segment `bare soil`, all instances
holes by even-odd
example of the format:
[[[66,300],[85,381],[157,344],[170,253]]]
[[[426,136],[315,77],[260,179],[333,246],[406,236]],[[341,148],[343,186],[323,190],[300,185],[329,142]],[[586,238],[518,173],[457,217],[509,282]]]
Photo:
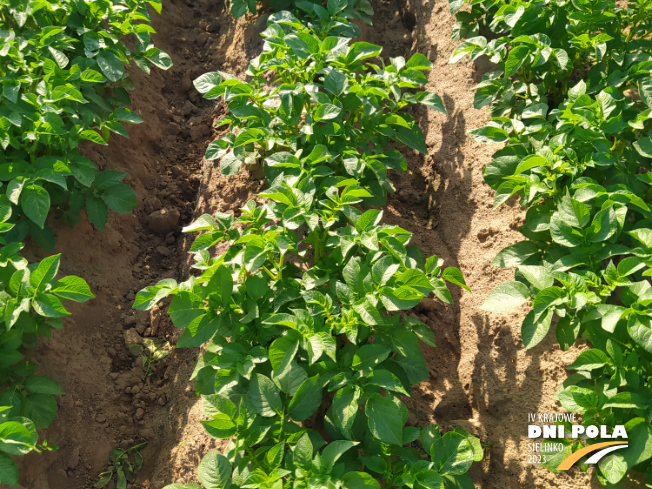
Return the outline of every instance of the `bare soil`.
[[[225,107],[202,100],[190,83],[198,74],[217,69],[243,77],[249,59],[260,52],[267,14],[233,20],[223,0],[167,0],[161,17],[154,14],[155,43],[171,55],[175,65],[169,72],[154,72],[148,77],[134,70],[133,107],[146,122],[130,129],[130,140],[112,140],[108,148],[88,147],[85,153],[102,167],[128,171],[127,182],[136,189],[140,204],[132,215],[111,215],[106,231],[95,230],[86,218],[73,229],[52,218],[57,235],[57,251],[64,251],[61,271],[85,277],[98,298],[73,308],[65,329],[42,341],[30,357],[39,361],[43,372],[57,379],[67,393],[58,397],[59,415],[44,436],[61,449],[47,454],[31,454],[20,461],[22,489],[90,489],[107,465],[111,448],[126,448],[146,438],[145,464],[132,488],[159,489],[172,482],[196,482],[195,469],[204,453],[218,445],[202,431],[202,410],[189,379],[199,351],[179,349],[154,365],[154,375],[145,378],[141,362],[126,349],[125,335],[153,336],[174,343],[180,332],[170,324],[164,310],[135,314],[131,308],[136,291],[163,278],[185,279],[188,275],[187,243],[180,229],[202,212],[235,211],[259,190],[263,182],[243,170],[236,177],[225,177],[201,156],[215,133],[211,123],[222,115]],[[489,121],[488,111],[473,109],[473,87],[490,67],[487,63],[447,64],[457,42],[449,38],[453,23],[446,0],[375,0],[374,27],[363,26],[363,39],[383,46],[383,56],[406,56],[420,51],[434,63],[427,88],[441,95],[450,117],[420,107],[413,111],[426,135],[429,156],[408,152],[409,171],[392,175],[398,191],[389,198],[384,221],[400,225],[414,233],[414,244],[461,269],[474,294],[454,289],[455,306],[426,301],[415,313],[434,330],[439,348],[423,348],[431,374],[406,401],[410,411],[409,425],[424,426],[433,421],[447,430],[460,425],[489,443],[484,461],[470,471],[478,489],[600,487],[595,477],[575,469],[557,475],[528,462],[527,413],[558,413],[562,408],[552,399],[578,349],[561,353],[552,335],[529,352],[522,347],[519,328],[526,309],[508,314],[486,314],[477,308],[496,284],[512,279],[512,271],[497,269],[489,264],[500,249],[521,239],[517,230],[525,215],[514,200],[494,212],[492,191],[483,181],[482,172],[496,148],[478,144],[466,132]],[[33,247],[35,258],[47,254]]]

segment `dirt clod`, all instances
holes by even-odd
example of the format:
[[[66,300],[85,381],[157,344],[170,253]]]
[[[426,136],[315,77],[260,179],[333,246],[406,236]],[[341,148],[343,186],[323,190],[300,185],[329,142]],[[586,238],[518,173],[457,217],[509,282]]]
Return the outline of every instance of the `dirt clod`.
[[[175,208],[169,209],[163,208],[153,212],[147,217],[147,223],[150,229],[155,233],[159,235],[164,235],[171,231],[175,230],[177,228],[180,216],[179,210]]]
[[[127,329],[124,333],[124,340],[127,347],[132,344],[142,344],[143,340],[141,336],[140,336],[135,328]]]

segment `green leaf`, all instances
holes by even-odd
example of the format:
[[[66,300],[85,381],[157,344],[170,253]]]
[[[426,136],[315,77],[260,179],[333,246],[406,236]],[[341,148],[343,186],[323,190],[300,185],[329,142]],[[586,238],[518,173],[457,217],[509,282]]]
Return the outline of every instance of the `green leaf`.
[[[0,453],[0,483],[5,484],[11,486],[19,486],[18,473],[16,464],[10,456],[4,453]]]
[[[381,53],[382,49],[381,47],[376,45],[365,42],[358,42],[351,45],[347,54],[346,59],[347,64],[351,64],[355,62],[370,58],[377,56]]]
[[[443,102],[440,96],[434,93],[428,92],[419,92],[415,95],[418,102],[434,110],[436,110],[445,114],[448,115]]]
[[[432,63],[427,57],[420,53],[414,53],[407,62],[406,66],[408,69],[427,70],[432,68]]]
[[[629,319],[627,327],[630,337],[639,345],[644,348],[647,352],[652,353],[652,319],[647,316],[640,316],[636,314],[632,314]]]
[[[230,270],[223,265],[219,265],[216,269],[206,285],[206,290],[209,297],[223,307],[227,307],[230,303],[233,291],[233,279]]]
[[[17,80],[10,80],[3,83],[3,95],[13,103],[17,103],[20,90],[20,82]]]
[[[102,145],[106,145],[107,143],[101,135],[97,132],[89,129],[90,130],[83,130],[79,135],[80,138],[86,140]]]
[[[522,323],[521,332],[523,342],[526,349],[532,348],[542,341],[548,332],[550,327],[553,314],[553,310],[549,309],[547,313],[539,316],[535,315],[534,311],[529,312]]]
[[[359,442],[341,440],[337,440],[328,444],[321,453],[322,470],[326,473],[330,473],[336,461],[346,452],[353,447],[359,444]]]
[[[13,455],[24,455],[30,452],[33,448],[36,440],[33,439],[32,432],[25,427],[22,423],[15,421],[8,421],[0,424],[0,451]]]
[[[627,470],[627,464],[622,453],[617,452],[617,453],[608,454],[598,462],[598,468],[602,474],[610,484],[617,484],[625,477]]]
[[[623,455],[629,469],[651,458],[652,456],[652,426],[643,418],[633,418],[625,424],[625,429],[628,435],[628,448],[622,452]]]
[[[297,390],[291,400],[288,406],[288,414],[294,421],[304,421],[314,414],[321,404],[322,398],[322,385],[319,374],[305,380]]]
[[[173,323],[178,328],[187,328],[194,319],[206,312],[203,301],[198,296],[186,291],[181,291],[172,300],[169,307],[168,312]]]
[[[312,467],[313,453],[314,449],[309,437],[308,433],[304,433],[299,439],[294,447],[293,458],[294,463],[300,468],[306,471],[310,471]]]
[[[373,478],[373,476],[365,472],[347,472],[342,478],[343,485],[342,488],[345,489],[380,489],[380,485],[377,480]]]
[[[164,70],[168,70],[173,64],[170,56],[166,53],[157,48],[153,48],[148,50],[146,54],[147,59],[153,64],[160,69]]]
[[[643,137],[633,143],[634,147],[639,154],[647,158],[652,158],[652,137]]]
[[[447,267],[443,272],[441,278],[447,281],[460,286],[467,290],[467,291],[471,292],[471,290],[466,284],[464,277],[462,273],[458,268],[454,267]]]
[[[336,69],[332,69],[324,79],[324,88],[329,92],[336,96],[340,96],[344,92],[347,87],[348,83],[348,79],[347,75]]]
[[[137,206],[137,201],[135,191],[130,186],[123,184],[119,184],[110,187],[103,192],[102,196],[107,206],[112,210],[120,214],[125,214],[130,212]]]
[[[283,403],[280,397],[280,392],[273,382],[267,377],[257,373],[252,376],[249,388],[249,398],[254,408],[261,416],[270,417],[280,414],[283,408]]]
[[[520,45],[512,48],[509,54],[505,63],[505,77],[510,77],[514,75],[522,65],[531,52],[530,47],[526,45]]]
[[[569,315],[560,319],[556,327],[556,337],[562,351],[567,351],[575,342],[578,336],[580,328],[580,321],[572,319]]]
[[[109,51],[103,51],[95,58],[103,74],[112,82],[116,82],[120,80],[124,73],[124,69],[122,61],[113,53]]]
[[[365,344],[354,355],[352,363],[352,367],[357,370],[371,369],[386,359],[391,352],[383,346],[378,344]]]
[[[337,391],[333,399],[331,408],[333,415],[333,421],[335,425],[347,439],[351,439],[351,431],[357,414],[359,410],[360,389],[356,386],[347,386]]]
[[[325,103],[318,106],[313,115],[314,119],[318,122],[337,119],[340,115],[343,110],[339,107],[331,104]]]
[[[86,209],[87,214],[93,225],[94,225],[102,230],[104,230],[108,220],[108,208],[104,201],[100,198],[91,195],[87,196]]]
[[[206,454],[197,468],[197,475],[199,482],[203,485],[205,489],[222,489],[228,486],[231,476],[232,466],[228,459],[224,456],[220,454],[218,450],[213,450]]]
[[[408,128],[403,126],[392,126],[395,132],[393,138],[398,141],[423,154],[428,154],[428,150],[426,144],[424,135],[418,125],[414,124],[412,128]]]
[[[341,11],[346,8],[348,4],[348,0],[328,0],[327,5],[328,10],[332,17],[333,16],[334,16]]]
[[[45,293],[37,293],[32,302],[32,306],[36,312],[42,316],[47,317],[56,318],[63,317],[70,314],[64,307],[60,300],[53,295]]]
[[[299,344],[298,340],[288,335],[275,339],[269,347],[269,359],[274,370],[275,375],[281,375],[288,369],[298,350]]]
[[[648,107],[652,108],[652,81],[648,75],[647,77],[643,77],[639,78],[638,87],[639,94],[642,100]]]
[[[51,395],[33,393],[24,398],[22,407],[20,413],[20,415],[32,420],[37,429],[44,429],[50,426],[50,424],[55,420],[57,409],[57,403]]]
[[[497,143],[501,143],[506,141],[509,139],[509,135],[506,131],[501,128],[493,126],[486,126],[475,129],[468,131],[478,142],[486,144]]]
[[[529,241],[522,241],[502,249],[494,259],[491,264],[494,266],[505,267],[511,267],[521,265],[530,257],[539,253],[539,248],[536,243]]]
[[[433,463],[440,474],[458,475],[465,474],[473,462],[474,454],[472,446],[464,436],[456,432],[448,432],[440,438],[434,441],[430,451]]]
[[[92,293],[86,281],[76,276],[67,276],[56,282],[52,287],[51,292],[61,298],[75,301],[76,302],[85,302],[95,297]]]
[[[29,185],[24,188],[20,196],[20,201],[21,207],[26,216],[40,228],[43,229],[50,207],[50,195],[43,187],[36,185]]]
[[[367,415],[369,428],[373,436],[377,439],[383,442],[393,444],[399,446],[403,445],[402,439],[403,425],[401,409],[396,404],[386,397],[378,396],[374,396],[368,399],[365,409],[365,414]]]
[[[219,85],[222,81],[222,75],[218,72],[209,72],[200,76],[193,81],[195,88],[202,94],[206,93],[215,87]]]
[[[388,371],[383,369],[376,369],[366,379],[366,384],[375,385],[384,388],[384,389],[408,396],[409,394],[404,388],[401,382],[395,375]]]
[[[60,263],[60,253],[43,259],[29,277],[30,283],[36,291],[41,292],[52,282],[58,271]]]
[[[25,379],[24,384],[25,389],[31,393],[44,394],[59,395],[64,394],[64,391],[56,381],[44,375],[33,375]]]
[[[609,358],[606,353],[598,349],[590,349],[581,353],[573,363],[566,368],[570,370],[593,370],[604,366],[611,363]]]
[[[508,310],[520,306],[529,300],[530,293],[526,285],[520,282],[514,281],[498,285],[490,294],[485,301],[480,307],[482,310],[494,312]]]

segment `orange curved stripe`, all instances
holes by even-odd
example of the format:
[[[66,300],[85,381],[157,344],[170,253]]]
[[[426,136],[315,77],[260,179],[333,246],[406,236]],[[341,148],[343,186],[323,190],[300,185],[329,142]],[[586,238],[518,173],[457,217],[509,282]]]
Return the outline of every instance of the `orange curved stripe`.
[[[580,450],[572,454],[567,458],[555,469],[560,471],[567,470],[572,467],[575,463],[585,455],[592,452],[612,445],[622,444],[627,444],[627,442],[621,441],[615,441],[611,442],[604,442],[587,446]]]

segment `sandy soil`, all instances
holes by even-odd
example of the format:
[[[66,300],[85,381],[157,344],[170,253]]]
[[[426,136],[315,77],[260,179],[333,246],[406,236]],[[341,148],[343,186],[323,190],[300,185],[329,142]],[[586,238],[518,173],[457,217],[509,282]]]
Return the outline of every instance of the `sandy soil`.
[[[125,169],[141,203],[134,215],[112,216],[104,234],[85,220],[73,229],[53,220],[60,250],[64,250],[62,271],[86,277],[98,299],[71,309],[74,315],[52,340],[42,340],[33,356],[47,373],[60,381],[67,394],[59,397],[59,415],[45,437],[62,448],[49,454],[25,456],[20,465],[23,489],[87,489],[107,465],[109,450],[146,438],[145,464],[133,488],[160,489],[169,483],[195,481],[195,468],[204,453],[217,445],[201,429],[202,409],[188,380],[197,358],[198,350],[177,350],[155,366],[154,374],[145,380],[141,366],[125,347],[125,331],[172,341],[179,336],[162,311],[135,314],[129,309],[136,291],[165,277],[184,279],[188,276],[187,245],[179,230],[196,215],[215,209],[225,212],[239,208],[263,183],[243,171],[235,177],[225,177],[201,156],[214,133],[210,123],[224,112],[224,107],[201,100],[190,80],[206,71],[218,69],[243,77],[246,64],[263,46],[258,34],[265,26],[265,14],[234,21],[222,0],[172,0],[164,2],[163,15],[155,18],[156,42],[172,56],[175,66],[168,72],[147,77],[135,72],[134,108],[146,122],[130,130],[131,140],[113,140],[107,150],[90,147],[86,153],[104,168]],[[447,429],[461,425],[490,444],[484,461],[470,470],[477,488],[577,488],[600,487],[595,478],[576,469],[557,475],[528,462],[527,413],[557,413],[561,407],[552,399],[578,349],[560,352],[552,334],[535,349],[524,351],[519,329],[524,310],[509,314],[485,314],[477,308],[495,285],[512,278],[512,271],[493,268],[489,263],[501,248],[521,239],[516,229],[525,215],[514,201],[494,212],[492,190],[483,182],[482,171],[495,149],[475,142],[466,132],[489,121],[487,110],[474,111],[472,88],[489,68],[486,63],[448,65],[448,60],[457,43],[449,38],[453,22],[446,0],[376,0],[374,27],[363,27],[363,39],[384,46],[383,56],[406,56],[420,51],[434,63],[427,88],[441,94],[450,117],[421,108],[413,111],[426,135],[429,156],[408,153],[409,171],[392,175],[398,192],[389,198],[384,220],[401,225],[415,234],[414,241],[429,255],[436,254],[462,270],[474,294],[453,290],[455,306],[416,309],[417,314],[435,331],[438,349],[423,348],[431,374],[406,401],[410,410],[409,424],[423,426],[433,421]]]

